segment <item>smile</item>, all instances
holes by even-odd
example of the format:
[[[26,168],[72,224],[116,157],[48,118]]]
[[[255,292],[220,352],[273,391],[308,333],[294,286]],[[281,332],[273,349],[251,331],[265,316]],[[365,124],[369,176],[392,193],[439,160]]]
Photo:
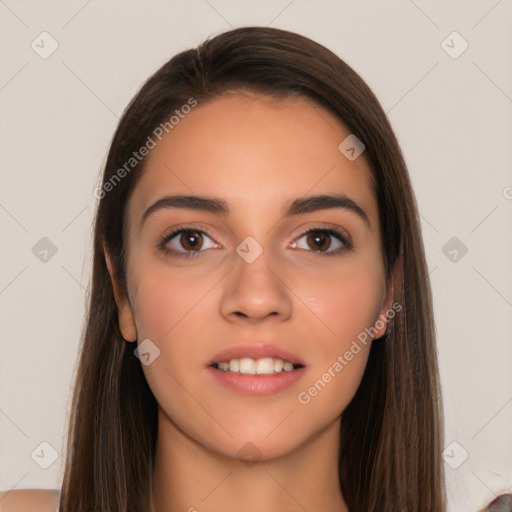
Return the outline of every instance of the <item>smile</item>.
[[[246,357],[241,358],[235,358],[228,361],[224,361],[212,364],[213,367],[225,372],[240,373],[240,374],[265,375],[292,371],[302,367],[302,365],[293,363],[279,358],[274,358],[268,357],[257,359]]]

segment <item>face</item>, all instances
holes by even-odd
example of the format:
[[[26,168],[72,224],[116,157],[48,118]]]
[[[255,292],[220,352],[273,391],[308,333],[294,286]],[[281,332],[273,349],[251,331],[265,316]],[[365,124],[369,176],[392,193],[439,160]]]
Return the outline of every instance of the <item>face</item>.
[[[235,458],[245,443],[253,443],[262,459],[280,456],[297,448],[330,426],[338,428],[341,414],[355,394],[363,374],[372,339],[365,344],[356,341],[390,306],[382,257],[377,203],[370,187],[370,171],[363,155],[350,162],[337,147],[350,134],[337,118],[322,108],[302,98],[273,99],[252,92],[237,92],[197,106],[150,151],[144,172],[127,204],[127,298],[116,292],[120,329],[125,339],[145,343],[149,364],[142,367],[159,407],[160,425],[220,454]],[[279,369],[278,357],[303,366],[285,373],[246,375],[210,366],[252,354],[257,367]],[[205,211],[196,204],[159,201],[168,196],[199,196],[223,201],[222,211]],[[314,196],[336,196],[345,202],[307,201]],[[380,322],[372,337],[381,337],[387,327]],[[242,363],[252,372],[251,359]],[[296,200],[306,201],[300,208]]]

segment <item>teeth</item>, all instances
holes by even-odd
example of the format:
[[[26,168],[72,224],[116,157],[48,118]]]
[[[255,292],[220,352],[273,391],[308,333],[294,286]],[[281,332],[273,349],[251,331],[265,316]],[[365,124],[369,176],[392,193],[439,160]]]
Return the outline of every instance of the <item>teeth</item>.
[[[220,370],[246,374],[268,374],[279,373],[283,371],[292,371],[295,367],[291,362],[280,359],[268,358],[254,359],[246,357],[244,358],[234,359],[217,363],[216,365]]]
[[[245,374],[256,374],[256,365],[254,360],[249,358],[241,358],[240,361],[240,367],[239,372]]]
[[[256,373],[261,374],[269,374],[274,373],[274,360],[271,358],[265,358],[257,360],[256,365]]]
[[[290,362],[284,362],[283,369],[284,367],[284,371],[289,371],[293,370],[293,364]]]

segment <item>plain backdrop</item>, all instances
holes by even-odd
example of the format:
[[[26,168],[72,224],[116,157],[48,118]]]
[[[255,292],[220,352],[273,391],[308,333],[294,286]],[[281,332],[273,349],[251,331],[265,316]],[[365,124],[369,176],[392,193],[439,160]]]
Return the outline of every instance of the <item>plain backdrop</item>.
[[[144,80],[175,53],[197,45],[208,36],[243,25],[264,25],[296,31],[326,45],[354,68],[372,88],[388,115],[403,150],[418,201],[433,292],[446,420],[445,468],[451,512],[473,512],[512,485],[512,263],[512,1],[328,1],[296,0],[84,1],[0,1],[1,44],[0,83],[1,173],[0,205],[1,243],[0,278],[1,335],[0,386],[0,490],[15,488],[59,488],[63,471],[64,451],[73,379],[90,275],[91,226],[96,200],[93,195],[119,115]]]

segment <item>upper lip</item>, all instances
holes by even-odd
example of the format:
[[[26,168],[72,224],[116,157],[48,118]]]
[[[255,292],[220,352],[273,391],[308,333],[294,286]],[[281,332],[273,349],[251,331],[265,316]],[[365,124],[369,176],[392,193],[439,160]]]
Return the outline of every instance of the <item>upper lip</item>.
[[[306,366],[303,360],[292,352],[282,347],[276,345],[264,344],[247,344],[245,345],[238,345],[229,347],[216,354],[208,364],[210,366],[217,363],[231,360],[232,359],[239,359],[244,357],[248,357],[253,359],[268,358],[278,358],[292,363],[296,365]]]

